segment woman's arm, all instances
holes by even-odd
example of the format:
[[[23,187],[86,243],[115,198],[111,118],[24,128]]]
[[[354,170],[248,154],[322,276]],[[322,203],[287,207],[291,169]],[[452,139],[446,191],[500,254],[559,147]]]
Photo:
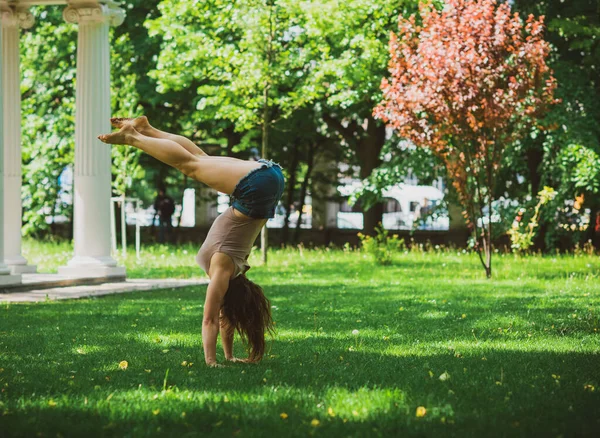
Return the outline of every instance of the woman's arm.
[[[216,342],[220,327],[219,316],[223,298],[227,291],[229,286],[229,280],[233,272],[233,263],[229,257],[221,253],[217,253],[211,258],[210,273],[211,279],[208,288],[205,302],[202,328],[202,337],[206,364],[210,366],[217,366],[216,357]]]
[[[234,328],[230,326],[226,320],[222,318],[221,321],[220,332],[223,349],[226,360],[234,360],[233,351]]]

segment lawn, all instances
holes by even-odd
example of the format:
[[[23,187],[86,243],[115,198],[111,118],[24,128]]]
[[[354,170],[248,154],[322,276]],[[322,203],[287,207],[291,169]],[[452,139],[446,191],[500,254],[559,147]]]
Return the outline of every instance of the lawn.
[[[461,436],[598,436],[600,421],[600,258],[589,255],[575,255],[517,258],[511,255],[496,255],[494,279],[487,281],[476,257],[461,251],[397,254],[391,267],[376,266],[367,255],[354,250],[273,250],[268,268],[258,266],[258,254],[252,254],[249,277],[263,285],[273,307],[277,331],[267,356],[260,364],[232,364],[217,370],[204,366],[200,332],[205,287],[167,290],[70,301],[2,305],[0,313],[0,436],[71,436],[76,435],[276,437],[283,436]],[[162,247],[146,248],[141,263],[132,254],[125,262],[131,277],[203,276],[192,260],[197,247]],[[26,242],[26,256],[45,270],[52,270],[69,258],[68,246]],[[236,341],[237,356],[244,348]]]

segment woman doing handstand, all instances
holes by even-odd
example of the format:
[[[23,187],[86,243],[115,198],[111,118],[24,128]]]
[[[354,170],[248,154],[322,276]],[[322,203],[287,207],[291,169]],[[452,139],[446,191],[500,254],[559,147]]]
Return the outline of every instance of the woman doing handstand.
[[[262,288],[248,279],[245,274],[249,267],[247,258],[257,237],[268,218],[274,217],[275,208],[284,191],[284,178],[279,165],[267,160],[247,161],[229,157],[217,157],[209,156],[190,140],[182,136],[161,131],[151,126],[145,116],[134,119],[113,118],[110,123],[120,131],[98,137],[103,143],[130,145],[138,148],[196,180],[232,197],[232,205],[215,220],[196,258],[198,263],[210,277],[210,283],[207,289],[202,326],[202,337],[206,363],[210,366],[218,366],[216,359],[216,340],[220,330],[226,360],[256,362],[262,359],[265,349],[265,332],[273,332],[270,301],[264,295]],[[235,330],[248,342],[249,358],[237,360],[233,355],[233,338]]]

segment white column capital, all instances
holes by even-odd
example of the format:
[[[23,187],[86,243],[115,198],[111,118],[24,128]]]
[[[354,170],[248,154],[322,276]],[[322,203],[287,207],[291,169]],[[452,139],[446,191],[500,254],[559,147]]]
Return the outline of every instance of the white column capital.
[[[28,29],[32,27],[35,23],[35,18],[31,12],[27,8],[12,7],[7,5],[5,1],[0,4],[0,10],[2,22],[2,27],[19,27],[24,29]]]
[[[110,0],[84,1],[74,0],[69,2],[69,6],[63,10],[63,17],[66,22],[75,24],[94,23],[105,23],[115,27],[121,25],[125,19],[125,10],[119,7],[118,3]]]

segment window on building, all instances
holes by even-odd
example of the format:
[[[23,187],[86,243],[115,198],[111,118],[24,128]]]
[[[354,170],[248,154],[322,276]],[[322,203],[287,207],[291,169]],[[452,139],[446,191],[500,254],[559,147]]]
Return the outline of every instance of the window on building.
[[[348,200],[347,198],[340,202],[340,206],[339,211],[347,213],[352,212],[362,212],[362,207],[361,209],[360,201],[356,203],[352,206],[349,205]]]
[[[384,198],[383,203],[384,201],[384,213],[389,213],[402,212],[401,203],[400,205],[399,201],[393,198]]]

